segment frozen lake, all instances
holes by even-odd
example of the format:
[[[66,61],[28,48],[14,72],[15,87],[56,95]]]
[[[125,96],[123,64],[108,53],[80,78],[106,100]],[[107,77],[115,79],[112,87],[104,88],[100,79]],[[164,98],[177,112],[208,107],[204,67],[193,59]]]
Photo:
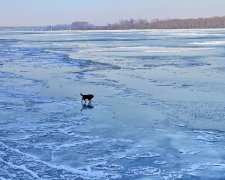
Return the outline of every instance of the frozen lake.
[[[150,31],[119,31],[67,32],[0,32],[0,160],[0,180],[11,179],[75,179],[79,180],[114,179],[140,179],[144,180],[157,179],[225,179],[225,30],[152,30]],[[94,109],[82,109],[80,93],[87,94],[91,93],[95,95],[93,101]]]

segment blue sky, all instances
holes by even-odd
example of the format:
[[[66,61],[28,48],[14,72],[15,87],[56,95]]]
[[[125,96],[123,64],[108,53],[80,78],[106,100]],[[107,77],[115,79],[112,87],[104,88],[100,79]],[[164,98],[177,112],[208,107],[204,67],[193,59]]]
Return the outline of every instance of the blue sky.
[[[175,18],[191,18],[202,17],[225,16],[225,0],[0,0],[0,26],[41,25],[68,24],[78,20],[87,21],[93,24],[100,25],[116,22],[122,19],[136,18],[134,19],[143,18],[149,20],[160,18],[158,19]]]

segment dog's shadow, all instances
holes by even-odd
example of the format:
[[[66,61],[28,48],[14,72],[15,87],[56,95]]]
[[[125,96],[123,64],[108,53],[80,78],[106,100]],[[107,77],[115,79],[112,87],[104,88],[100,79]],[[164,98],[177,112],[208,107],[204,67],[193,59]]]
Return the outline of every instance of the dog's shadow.
[[[87,104],[86,102],[82,103],[82,105],[81,112],[86,109],[93,109],[94,107],[91,101],[90,100]]]

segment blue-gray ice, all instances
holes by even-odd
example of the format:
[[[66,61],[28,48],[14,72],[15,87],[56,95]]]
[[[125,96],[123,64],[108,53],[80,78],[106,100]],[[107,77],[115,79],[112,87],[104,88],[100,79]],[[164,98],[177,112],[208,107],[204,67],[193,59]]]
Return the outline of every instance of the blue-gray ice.
[[[0,32],[0,180],[13,179],[75,179],[79,180],[132,179],[225,179],[225,40],[225,30],[154,30],[150,31],[103,31],[71,32]],[[95,95],[93,101],[94,109],[82,109],[80,93],[87,94],[91,93]]]

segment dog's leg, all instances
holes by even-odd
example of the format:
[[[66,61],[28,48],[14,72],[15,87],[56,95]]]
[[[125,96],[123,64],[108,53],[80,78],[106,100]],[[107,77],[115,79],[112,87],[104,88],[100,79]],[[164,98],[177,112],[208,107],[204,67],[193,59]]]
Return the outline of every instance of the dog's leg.
[[[86,102],[83,98],[81,101],[82,106],[86,104]]]

